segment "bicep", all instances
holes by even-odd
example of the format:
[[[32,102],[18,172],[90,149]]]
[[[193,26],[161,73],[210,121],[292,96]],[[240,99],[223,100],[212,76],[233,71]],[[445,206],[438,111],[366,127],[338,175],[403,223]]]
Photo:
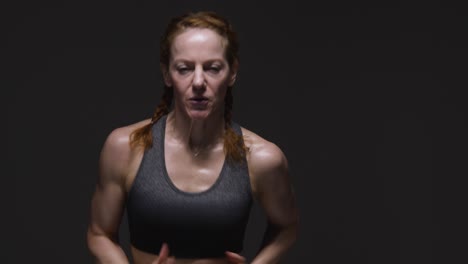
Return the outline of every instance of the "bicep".
[[[262,187],[263,191],[260,192],[258,196],[258,200],[264,211],[270,223],[279,226],[287,226],[296,223],[297,212],[296,201],[293,189],[287,175],[276,175],[276,179]]]
[[[91,213],[89,231],[96,235],[104,235],[112,237],[116,234],[119,227],[124,208],[125,193],[123,191],[120,185],[113,183],[102,184],[98,182],[91,204]]]
[[[122,148],[119,144],[119,140],[116,135],[111,134],[107,140],[101,152],[99,163],[99,173],[95,191],[91,203],[91,213],[89,230],[94,234],[99,235],[113,236],[117,233],[120,223],[124,208],[126,194],[124,186],[124,174],[122,164],[126,164],[123,159]]]
[[[282,152],[278,149],[266,159],[260,160],[257,172],[256,179],[257,192],[256,197],[259,203],[263,209],[270,223],[277,226],[288,226],[296,224],[298,215],[295,195],[290,177],[286,158]]]

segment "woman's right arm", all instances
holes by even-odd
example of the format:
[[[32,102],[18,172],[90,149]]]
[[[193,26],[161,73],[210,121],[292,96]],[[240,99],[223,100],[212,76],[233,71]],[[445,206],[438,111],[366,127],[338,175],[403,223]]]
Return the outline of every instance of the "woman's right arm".
[[[126,191],[125,186],[125,179],[131,154],[128,139],[128,134],[122,129],[117,129],[110,133],[105,142],[100,155],[99,162],[99,174],[94,195],[91,202],[90,219],[87,234],[87,242],[89,250],[99,264],[112,263],[112,264],[123,263],[128,264],[129,260],[119,244],[118,237],[118,232],[125,204]]]

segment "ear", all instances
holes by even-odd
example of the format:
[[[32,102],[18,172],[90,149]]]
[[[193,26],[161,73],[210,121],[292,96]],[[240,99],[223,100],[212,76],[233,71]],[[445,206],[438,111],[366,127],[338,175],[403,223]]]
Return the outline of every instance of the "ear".
[[[162,74],[164,82],[167,87],[172,87],[172,83],[169,72],[168,67],[167,65],[160,63],[160,67]]]
[[[239,64],[237,58],[233,63],[233,64],[230,70],[230,77],[228,86],[232,87],[233,86],[235,82],[237,77],[237,73],[239,68]]]

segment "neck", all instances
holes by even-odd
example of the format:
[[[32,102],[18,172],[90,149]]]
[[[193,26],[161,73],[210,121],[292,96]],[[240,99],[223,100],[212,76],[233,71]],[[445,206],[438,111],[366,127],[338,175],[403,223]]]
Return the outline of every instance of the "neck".
[[[224,117],[221,115],[208,117],[202,120],[193,120],[188,116],[176,113],[175,110],[168,115],[167,124],[171,137],[185,145],[196,157],[201,151],[208,150],[219,144],[223,140],[224,126]]]

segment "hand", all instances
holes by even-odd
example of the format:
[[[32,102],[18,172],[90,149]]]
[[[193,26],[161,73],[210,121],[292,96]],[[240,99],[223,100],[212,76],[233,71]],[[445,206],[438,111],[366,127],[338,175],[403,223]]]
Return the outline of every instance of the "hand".
[[[167,244],[165,243],[163,243],[157,258],[151,263],[154,264],[175,264],[175,258],[173,257],[169,257],[169,249]]]
[[[231,263],[238,264],[246,264],[246,259],[242,256],[236,253],[228,251],[225,252],[226,257]]]

